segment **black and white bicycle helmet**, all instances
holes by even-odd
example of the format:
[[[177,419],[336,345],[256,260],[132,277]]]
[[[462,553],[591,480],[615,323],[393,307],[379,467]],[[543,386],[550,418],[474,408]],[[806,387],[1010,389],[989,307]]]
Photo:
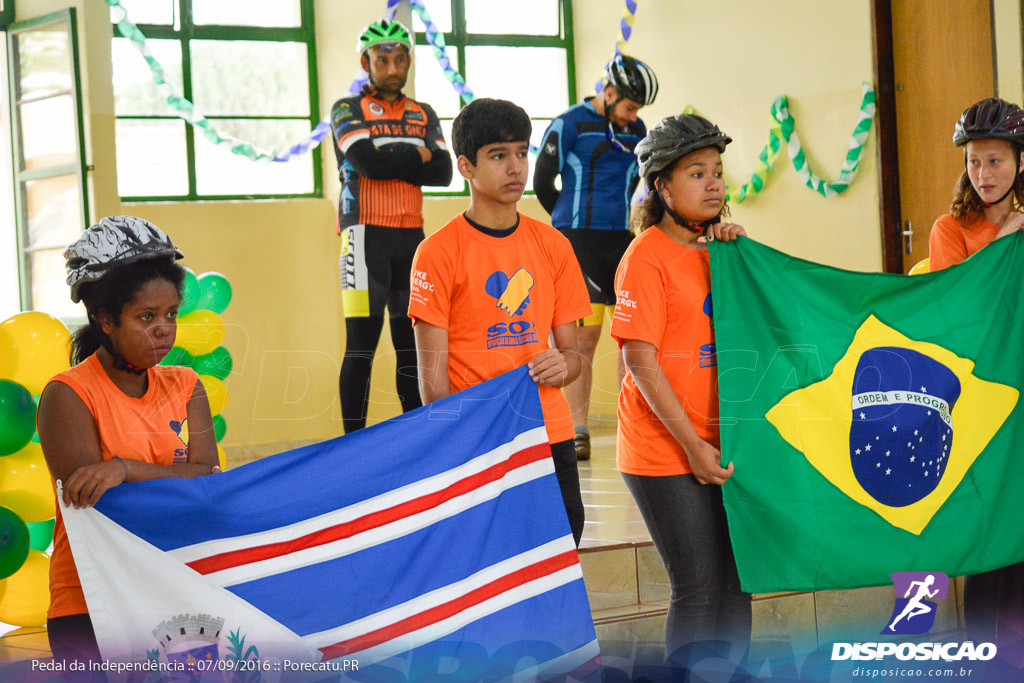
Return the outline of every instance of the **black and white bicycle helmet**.
[[[618,95],[618,99],[612,106],[625,97],[645,107],[654,102],[658,92],[658,81],[652,69],[641,61],[628,56],[619,54],[612,59],[606,67],[604,76],[605,84],[614,87]]]
[[[182,259],[184,255],[164,232],[147,220],[132,216],[107,216],[84,231],[77,241],[67,247],[63,254],[66,262],[67,282],[71,289],[71,300],[77,304],[81,299],[79,291],[83,284],[98,280],[110,269],[145,259],[167,257]]]

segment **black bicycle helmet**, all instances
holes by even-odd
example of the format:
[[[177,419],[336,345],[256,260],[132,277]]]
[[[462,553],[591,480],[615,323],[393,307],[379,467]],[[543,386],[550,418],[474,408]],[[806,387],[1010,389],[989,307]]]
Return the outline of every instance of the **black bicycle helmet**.
[[[968,107],[962,114],[955,126],[953,141],[957,146],[963,146],[969,141],[983,139],[999,139],[1008,141],[1014,144],[1024,146],[1024,111],[1016,105],[997,98],[987,98]]]
[[[72,301],[76,303],[80,301],[79,288],[85,283],[98,280],[110,269],[145,259],[164,257],[183,258],[183,254],[162,230],[147,220],[132,216],[109,216],[103,218],[96,224],[86,229],[76,242],[68,246],[63,253],[66,263],[67,279]]]
[[[649,190],[654,188],[654,181],[657,174],[685,155],[706,147],[714,147],[723,152],[732,139],[720,130],[717,126],[701,116],[693,114],[680,114],[662,120],[648,131],[647,135],[637,144],[635,151],[639,164],[639,175],[644,178]]]
[[[606,67],[604,76],[605,84],[615,87],[618,97],[615,103],[626,97],[643,106],[649,105],[654,102],[658,92],[658,81],[652,69],[644,63],[631,57],[619,54],[612,59]]]

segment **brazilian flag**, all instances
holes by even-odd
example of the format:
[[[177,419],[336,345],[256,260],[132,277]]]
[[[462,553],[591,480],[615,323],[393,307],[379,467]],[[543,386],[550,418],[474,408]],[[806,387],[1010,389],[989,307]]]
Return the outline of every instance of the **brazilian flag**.
[[[836,589],[889,584],[894,571],[940,571],[952,576],[989,570],[1024,560],[1024,413],[1019,392],[1024,383],[1024,237],[1019,233],[995,242],[958,266],[920,277],[849,272],[797,259],[748,239],[711,244],[712,295],[718,360],[723,460],[735,463],[735,474],[722,488],[743,589],[754,592]]]

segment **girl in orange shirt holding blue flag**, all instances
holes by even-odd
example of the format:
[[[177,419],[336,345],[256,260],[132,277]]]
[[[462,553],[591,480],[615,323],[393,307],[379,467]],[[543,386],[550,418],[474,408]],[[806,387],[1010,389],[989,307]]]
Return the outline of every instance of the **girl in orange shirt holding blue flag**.
[[[710,122],[696,115],[680,115],[660,121],[637,146],[636,152],[649,194],[641,209],[643,233],[630,244],[616,272],[615,287],[617,302],[610,332],[621,347],[627,369],[618,404],[617,466],[637,504],[670,578],[671,597],[666,626],[667,653],[670,657],[686,644],[711,641],[734,644],[736,657],[745,656],[751,625],[750,594],[742,592],[730,543],[720,487],[733,474],[733,465],[721,466],[716,387],[717,373],[710,289],[711,285],[707,239],[730,241],[746,233],[741,226],[720,221],[727,213],[721,154],[731,139]]]
[[[95,505],[104,492],[125,482],[171,477],[192,478],[219,470],[211,412],[202,382],[191,368],[158,365],[174,344],[184,270],[173,261],[184,256],[158,227],[138,217],[117,216],[102,218],[64,252],[72,300],[84,302],[89,322],[75,334],[71,369],[53,378],[41,395],[37,419],[41,445],[53,479],[62,481],[62,504],[79,508]],[[98,661],[100,655],[58,503],[50,570],[51,603],[48,613],[48,636],[55,661]]]

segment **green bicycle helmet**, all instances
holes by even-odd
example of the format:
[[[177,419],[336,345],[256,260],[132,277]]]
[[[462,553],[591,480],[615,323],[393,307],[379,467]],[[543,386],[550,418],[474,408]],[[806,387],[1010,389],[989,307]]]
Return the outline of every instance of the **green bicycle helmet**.
[[[364,55],[372,47],[380,45],[400,45],[405,47],[407,51],[412,52],[413,42],[409,31],[401,22],[382,19],[369,25],[360,33],[357,50],[360,55]]]

